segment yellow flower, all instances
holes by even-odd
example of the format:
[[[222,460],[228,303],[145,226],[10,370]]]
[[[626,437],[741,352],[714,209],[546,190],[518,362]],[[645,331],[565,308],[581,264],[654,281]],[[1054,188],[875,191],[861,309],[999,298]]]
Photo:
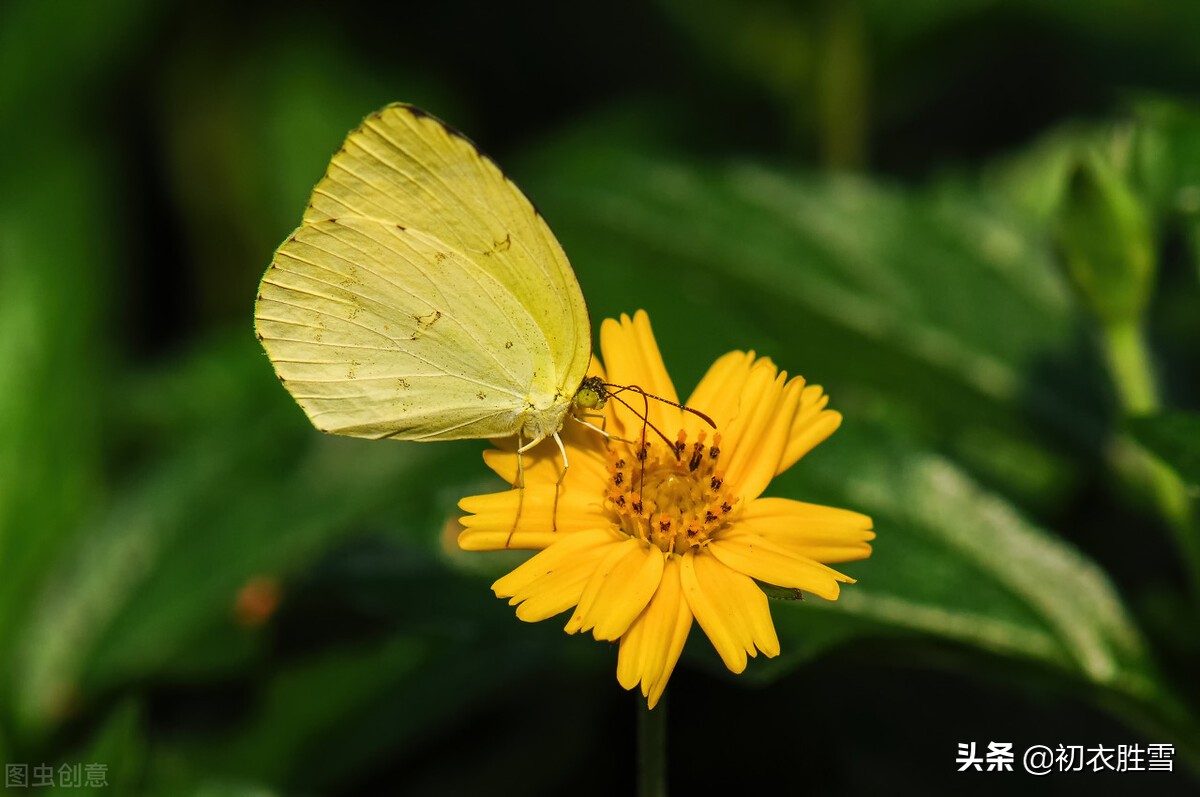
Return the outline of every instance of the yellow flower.
[[[639,684],[651,708],[657,703],[676,664],[695,618],[729,669],[738,674],[759,651],[771,658],[780,652],[766,597],[756,581],[836,600],[840,583],[854,580],[824,565],[869,557],[872,520],[856,512],[761,495],[773,479],[837,429],[842,416],[828,409],[822,389],[780,372],[770,360],[739,351],[718,358],[686,403],[714,420],[716,432],[695,415],[629,390],[617,392],[605,409],[605,425],[613,440],[570,420],[562,432],[570,465],[555,498],[562,458],[552,441],[525,455],[523,500],[517,490],[465,498],[459,546],[465,550],[529,548],[541,551],[492,585],[497,597],[508,598],[522,621],[536,622],[575,608],[564,629],[569,633],[591,631],[597,640],[620,641],[617,678],[626,690]],[[636,385],[648,393],[678,402],[644,311],[603,322],[600,342],[608,377],[594,359],[590,373],[614,385]],[[517,456],[511,448],[485,452],[486,464],[512,484],[517,474]],[[643,432],[648,446],[644,460],[638,457]]]

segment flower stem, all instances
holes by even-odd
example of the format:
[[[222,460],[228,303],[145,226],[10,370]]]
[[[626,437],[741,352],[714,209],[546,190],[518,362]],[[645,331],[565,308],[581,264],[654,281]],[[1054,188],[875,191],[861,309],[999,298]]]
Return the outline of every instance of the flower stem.
[[[1137,321],[1103,325],[1104,350],[1123,413],[1128,417],[1157,412],[1161,406],[1144,334]],[[1200,602],[1200,543],[1185,486],[1174,472],[1157,461],[1143,455],[1134,462],[1132,470],[1146,486],[1160,513],[1170,526],[1190,577],[1194,598]]]
[[[820,62],[818,78],[818,104],[819,136],[823,165],[833,171],[862,169],[866,161],[868,144],[868,75],[863,14],[856,0],[834,0],[825,5],[821,29]]]
[[[1104,350],[1123,411],[1128,415],[1138,415],[1156,411],[1159,407],[1159,399],[1150,364],[1150,360],[1144,335],[1137,322],[1109,323],[1102,327],[1104,338]]]
[[[663,797],[667,794],[666,785],[666,721],[667,713],[666,696],[664,695],[654,710],[648,709],[646,699],[639,697],[635,698],[638,708],[638,797]]]

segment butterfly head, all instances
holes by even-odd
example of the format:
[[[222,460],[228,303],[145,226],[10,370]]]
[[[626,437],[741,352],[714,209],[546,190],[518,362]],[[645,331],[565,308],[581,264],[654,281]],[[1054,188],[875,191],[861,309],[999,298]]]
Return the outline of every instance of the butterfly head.
[[[602,409],[608,401],[608,391],[601,377],[592,376],[584,379],[576,393],[573,399],[573,404],[576,409],[588,411]]]

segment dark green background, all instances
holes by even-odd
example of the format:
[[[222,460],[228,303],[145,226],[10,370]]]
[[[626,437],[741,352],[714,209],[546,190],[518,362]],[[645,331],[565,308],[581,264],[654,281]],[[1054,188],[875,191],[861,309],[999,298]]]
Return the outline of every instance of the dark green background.
[[[730,677],[697,627],[669,689],[670,779],[678,795],[716,784],[748,792],[870,794],[950,790],[982,794],[1195,793],[1200,747],[1196,570],[1181,552],[1195,538],[1197,365],[1200,354],[1200,6],[1191,0],[703,2],[467,4],[53,2],[11,0],[0,8],[0,754],[2,763],[106,762],[112,795],[621,794],[633,787],[635,699],[615,684],[615,646],[563,635],[560,620],[526,626],[487,587],[523,556],[463,554],[452,543],[457,498],[503,488],[480,462],[481,441],[416,446],[320,436],[279,385],[251,332],[255,285],[347,130],[388,101],[414,102],[467,133],[521,184],[558,234],[577,271],[594,320],[646,308],[682,394],[722,352],[749,347],[826,388],[845,425],[772,487],[773,494],[852,508],[876,518],[874,556],[843,568],[859,580],[836,602],[773,603],[784,654]],[[1176,414],[1130,424],[1105,362],[1103,324],[1065,275],[1061,249],[1077,241],[1120,272],[1125,243],[1151,253],[1150,282],[1104,289],[1144,329],[1161,405]],[[1033,744],[1175,744],[1175,773],[956,774],[957,742]],[[1142,230],[1106,223],[1104,197],[1086,205],[1091,162],[1115,178]],[[263,624],[237,622],[236,594],[256,577],[279,585],[283,602]],[[1150,464],[1138,440],[1182,475]]]

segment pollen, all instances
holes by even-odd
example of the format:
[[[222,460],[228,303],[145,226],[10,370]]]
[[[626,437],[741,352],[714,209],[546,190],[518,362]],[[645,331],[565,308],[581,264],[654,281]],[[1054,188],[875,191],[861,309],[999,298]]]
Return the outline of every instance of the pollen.
[[[605,507],[622,531],[631,536],[655,545],[667,554],[684,554],[690,549],[703,548],[727,523],[729,516],[739,499],[724,487],[724,479],[720,466],[720,434],[715,434],[710,447],[702,430],[695,442],[689,445],[682,429],[673,444],[643,442],[632,457],[623,457],[610,447],[608,470],[610,475],[605,494]]]

